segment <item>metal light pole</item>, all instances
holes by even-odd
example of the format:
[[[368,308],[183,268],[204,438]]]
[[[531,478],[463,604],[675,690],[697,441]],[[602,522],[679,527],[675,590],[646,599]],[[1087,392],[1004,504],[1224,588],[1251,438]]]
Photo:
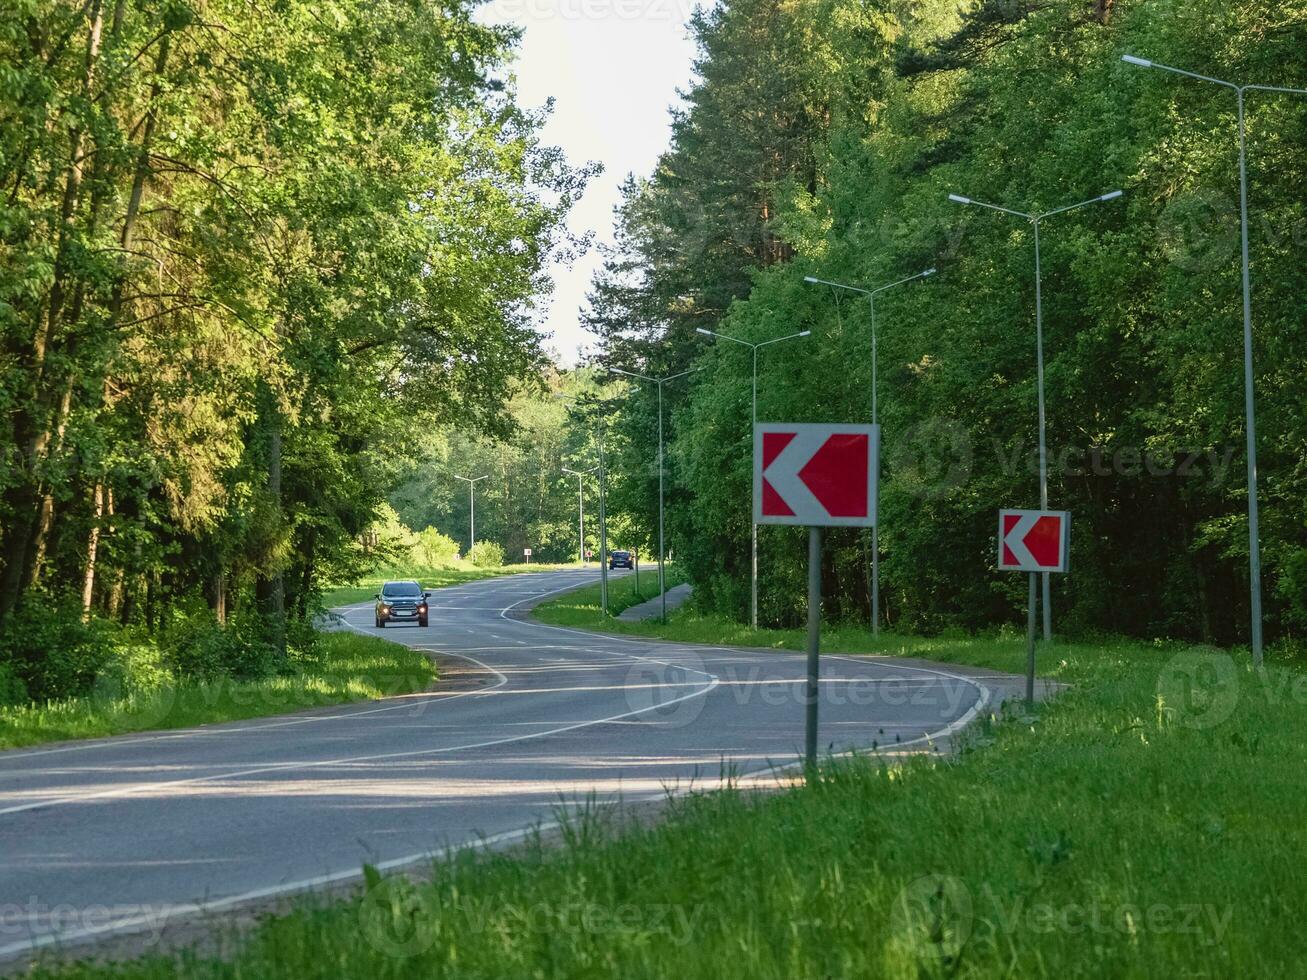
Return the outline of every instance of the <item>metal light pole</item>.
[[[600,527],[600,585],[601,611],[604,616],[608,614],[608,566],[606,524],[606,479],[605,456],[605,423],[601,420],[597,427],[599,458],[598,468],[600,487],[599,515]],[[573,405],[580,405],[579,400],[556,392],[554,397]]]
[[[826,285],[859,293],[868,296],[870,306],[871,326],[871,354],[872,376],[871,392],[872,424],[878,426],[877,345],[876,316],[875,298],[878,293],[913,281],[923,279],[936,273],[936,269],[932,268],[925,271],[879,287],[868,289],[825,280],[805,275],[805,282]],[[879,480],[876,481],[876,523],[871,527],[872,537],[872,636],[879,636],[880,615],[879,611],[878,536],[879,514]],[[875,464],[879,472],[879,458]]]
[[[584,471],[577,471],[563,466],[562,471],[578,477],[578,502],[579,524],[579,559],[583,569],[586,564],[584,540],[583,479],[585,475],[595,472],[598,467],[594,467]]]
[[[608,613],[608,573],[609,567],[606,530],[606,485],[605,440],[604,426],[601,422],[598,432],[599,464],[598,468],[600,489],[599,506],[600,534],[600,578],[601,612],[605,617]]]
[[[696,328],[698,333],[715,337],[751,348],[752,356],[751,421],[754,427],[757,423],[757,355],[760,348],[785,341],[809,336],[811,331],[807,330],[758,343],[753,343],[702,328]],[[751,624],[754,629],[758,629],[758,525],[751,520]]]
[[[652,383],[657,386],[658,409],[658,467],[659,489],[658,546],[658,564],[659,586],[661,597],[661,617],[664,625],[667,621],[666,596],[664,569],[665,554],[664,531],[664,452],[663,429],[663,384],[684,377],[701,369],[695,368],[662,378],[656,378],[617,368],[609,368],[615,373]],[[637,592],[638,590],[638,568],[637,570]]]
[[[488,474],[473,478],[468,478],[454,474],[454,478],[468,483],[469,487],[470,513],[470,530],[469,559],[472,550],[475,545],[475,512],[474,489],[476,483],[489,477]]]
[[[1041,260],[1040,249],[1040,224],[1044,219],[1094,204],[1113,200],[1123,196],[1123,191],[1117,190],[1091,199],[1038,214],[1030,214],[978,201],[955,194],[948,194],[949,200],[959,204],[977,206],[1025,219],[1032,224],[1034,233],[1036,310],[1037,395],[1038,407],[1040,489],[1041,510],[1048,510],[1048,485],[1045,411]],[[1051,598],[1051,574],[1046,572],[1042,574],[1043,634],[1045,642],[1052,639]]]
[[[1154,68],[1231,89],[1236,93],[1238,116],[1243,309],[1244,371],[1248,497],[1249,565],[1251,612],[1251,642],[1254,664],[1260,668],[1263,661],[1263,635],[1257,481],[1256,440],[1254,409],[1254,380],[1252,362],[1252,317],[1248,201],[1249,192],[1247,170],[1245,95],[1249,90],[1282,94],[1307,95],[1307,89],[1259,85],[1241,85],[1124,54],[1122,60],[1137,67]]]

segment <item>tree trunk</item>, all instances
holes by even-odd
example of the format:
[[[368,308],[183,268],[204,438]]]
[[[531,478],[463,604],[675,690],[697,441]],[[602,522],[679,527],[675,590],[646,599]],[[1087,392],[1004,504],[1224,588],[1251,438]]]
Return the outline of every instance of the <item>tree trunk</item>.
[[[104,513],[105,495],[104,482],[97,482],[94,489],[93,500],[93,508],[94,520],[88,536],[85,570],[82,594],[83,615],[86,620],[90,618],[93,600],[98,546],[101,532],[101,521]]]
[[[283,420],[273,392],[264,384],[262,403],[262,414],[266,429],[266,484],[268,499],[274,514],[276,525],[274,534],[280,536],[284,520],[282,502],[282,434]],[[283,658],[286,652],[285,592],[284,571],[279,557],[274,557],[275,567],[261,571],[256,583],[256,597],[265,625],[265,638]]]

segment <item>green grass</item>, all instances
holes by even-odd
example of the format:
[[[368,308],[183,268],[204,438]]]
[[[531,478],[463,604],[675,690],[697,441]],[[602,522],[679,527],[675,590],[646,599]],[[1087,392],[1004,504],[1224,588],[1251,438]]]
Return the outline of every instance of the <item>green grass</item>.
[[[603,617],[600,610],[600,584],[595,584],[570,591],[533,608],[532,615],[548,624],[581,628],[619,630],[628,625],[611,619],[626,609],[659,595],[657,568],[642,565],[639,577],[640,588],[637,592],[635,575],[609,578],[609,618]],[[664,577],[668,590],[684,581],[686,577],[675,565],[665,565]]]
[[[146,957],[113,969],[84,964],[53,971],[60,976],[325,978],[344,977],[738,978],[1107,977],[1301,976],[1301,912],[1307,905],[1303,772],[1307,761],[1307,672],[1288,664],[1255,673],[1243,655],[1170,644],[1058,643],[1041,653],[1041,673],[1070,683],[1068,691],[1030,716],[1019,710],[985,717],[957,758],[928,757],[889,770],[869,759],[831,761],[816,784],[769,797],[734,790],[675,801],[660,823],[617,826],[595,811],[572,821],[559,845],[535,841],[512,855],[463,855],[437,867],[429,883],[376,875],[351,900],[302,899],[286,914],[264,920],[221,961],[204,955]],[[884,639],[884,646],[952,662],[1016,669],[1024,656],[1020,639]],[[686,611],[662,635],[789,648],[795,634],[742,631]],[[856,648],[857,630],[829,633],[827,649]]]
[[[307,708],[369,699],[424,690],[436,679],[435,666],[420,652],[390,641],[339,631],[319,636],[320,653],[313,659],[297,660],[289,673],[253,681],[220,680],[174,684],[119,698],[74,698],[45,704],[0,708],[0,748],[11,748],[55,741],[106,736],[147,730],[167,729],[280,714]]]
[[[461,561],[457,566],[436,568],[390,569],[377,572],[356,583],[329,586],[323,593],[323,605],[327,608],[370,601],[380,589],[383,582],[395,579],[417,579],[425,588],[434,589],[503,575],[547,571],[578,567],[577,565],[513,564],[495,568],[480,568]]]

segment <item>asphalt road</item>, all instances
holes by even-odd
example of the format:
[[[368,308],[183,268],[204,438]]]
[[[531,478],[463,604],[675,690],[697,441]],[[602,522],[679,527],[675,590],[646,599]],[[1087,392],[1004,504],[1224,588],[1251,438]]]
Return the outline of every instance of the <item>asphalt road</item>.
[[[669,787],[716,786],[725,764],[738,774],[765,773],[794,762],[803,748],[803,656],[605,637],[530,622],[524,612],[541,598],[596,578],[594,570],[519,575],[456,586],[432,594],[430,627],[391,626],[384,637],[441,654],[447,675],[431,693],[270,719],[0,753],[0,960],[129,930],[151,935],[176,918],[354,877],[364,862],[390,868],[475,840],[511,841],[532,824],[551,820],[561,802],[596,793],[601,798],[660,797]],[[926,748],[960,728],[992,699],[992,680],[915,662],[830,656],[823,658],[821,745],[834,752],[877,745],[899,751]],[[374,635],[371,604],[345,610],[347,627]]]

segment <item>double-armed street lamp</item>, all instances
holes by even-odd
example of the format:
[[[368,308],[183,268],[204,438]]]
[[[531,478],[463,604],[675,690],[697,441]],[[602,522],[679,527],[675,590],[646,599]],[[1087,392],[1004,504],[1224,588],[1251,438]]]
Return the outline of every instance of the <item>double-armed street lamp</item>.
[[[949,201],[959,204],[976,206],[1024,219],[1033,226],[1035,274],[1037,381],[1040,499],[1042,510],[1048,510],[1048,485],[1045,410],[1041,261],[1040,244],[1040,225],[1043,220],[1094,204],[1111,201],[1121,197],[1124,191],[1116,190],[1091,199],[1042,213],[1026,213],[978,201],[956,194],[948,194]],[[1046,642],[1052,637],[1051,599],[1051,575],[1045,571],[1042,575],[1043,633]]]
[[[659,589],[661,597],[661,616],[663,623],[667,622],[666,593],[664,574],[665,548],[664,537],[664,451],[663,428],[663,384],[685,377],[702,369],[694,368],[661,378],[653,377],[613,367],[609,369],[618,374],[652,383],[657,386],[658,415],[658,467],[659,489],[658,544]]]
[[[596,427],[598,450],[598,475],[600,492],[599,499],[600,543],[600,598],[602,615],[608,615],[608,564],[606,528],[606,482],[605,443],[606,421],[600,420]],[[556,392],[554,397],[573,406],[583,405],[578,399]],[[582,555],[584,558],[584,544],[582,540]]]
[[[470,517],[470,526],[469,557],[475,545],[475,507],[474,492],[475,484],[480,481],[489,478],[489,473],[475,478],[470,478],[454,474],[454,478],[468,483],[469,487]]]
[[[1252,316],[1249,229],[1249,186],[1247,172],[1245,97],[1249,91],[1279,94],[1307,95],[1307,89],[1260,85],[1242,85],[1158,63],[1127,54],[1121,60],[1136,67],[1156,69],[1230,89],[1236,93],[1238,125],[1241,226],[1241,252],[1243,315],[1243,343],[1248,500],[1249,564],[1251,614],[1251,643],[1254,665],[1260,667],[1263,660],[1263,636],[1257,479],[1256,440],[1254,409],[1254,379],[1252,361]]]
[[[584,536],[583,480],[586,475],[596,472],[597,467],[579,471],[563,466],[562,471],[569,474],[576,475],[578,479],[579,548],[579,561],[584,569],[586,563]]]
[[[812,332],[808,330],[756,343],[722,334],[701,327],[696,329],[698,333],[711,336],[750,348],[752,352],[751,413],[751,433],[757,422],[757,361],[759,349],[785,341],[808,337]],[[758,525],[753,521],[751,504],[751,625],[755,630],[758,626]]]
[[[821,279],[805,275],[805,282],[824,285],[858,293],[868,296],[870,306],[871,328],[871,391],[872,425],[878,425],[876,296],[883,291],[934,275],[938,270],[931,268],[922,272],[879,287],[869,289]],[[873,636],[879,636],[879,576],[878,571],[879,479],[876,483],[875,517],[877,522],[871,527],[872,541],[872,592],[871,596]],[[875,464],[879,472],[879,459]]]

